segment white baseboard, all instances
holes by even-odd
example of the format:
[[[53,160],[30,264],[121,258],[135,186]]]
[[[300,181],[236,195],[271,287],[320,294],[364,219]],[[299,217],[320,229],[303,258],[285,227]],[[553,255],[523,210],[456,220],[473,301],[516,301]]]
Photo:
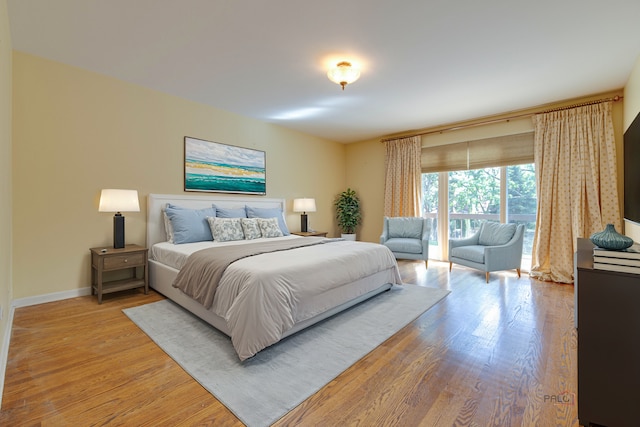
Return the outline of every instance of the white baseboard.
[[[67,299],[82,296],[86,296],[91,294],[91,288],[89,287],[82,288],[68,291],[57,292],[30,297],[15,299],[12,304],[13,307],[24,307]]]

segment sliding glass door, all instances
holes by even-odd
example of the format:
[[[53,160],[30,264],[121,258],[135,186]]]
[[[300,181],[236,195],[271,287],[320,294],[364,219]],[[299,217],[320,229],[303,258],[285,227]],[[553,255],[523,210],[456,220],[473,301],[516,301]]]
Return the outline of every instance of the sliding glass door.
[[[532,250],[535,227],[537,203],[535,172],[535,164],[525,164],[523,165],[515,165],[506,167],[506,173],[508,178],[506,192],[506,213],[504,222],[521,224],[525,225],[522,267],[522,271],[530,271]]]
[[[522,269],[528,271],[530,266],[533,231],[535,226],[536,204],[535,171],[533,164],[422,174],[423,196],[423,216],[431,219],[432,227],[430,257],[443,260],[448,259],[448,239],[469,237],[477,231],[481,220],[491,220],[506,223],[525,224],[525,240]]]

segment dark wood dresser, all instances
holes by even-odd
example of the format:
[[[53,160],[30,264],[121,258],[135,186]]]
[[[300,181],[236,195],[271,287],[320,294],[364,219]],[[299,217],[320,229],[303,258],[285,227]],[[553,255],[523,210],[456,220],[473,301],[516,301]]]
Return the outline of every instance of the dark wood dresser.
[[[576,259],[577,280],[575,289],[577,295],[578,337],[578,415],[580,424],[587,426],[594,424],[614,427],[635,426],[640,425],[640,275],[593,269],[593,244],[587,239],[578,239],[578,248]]]

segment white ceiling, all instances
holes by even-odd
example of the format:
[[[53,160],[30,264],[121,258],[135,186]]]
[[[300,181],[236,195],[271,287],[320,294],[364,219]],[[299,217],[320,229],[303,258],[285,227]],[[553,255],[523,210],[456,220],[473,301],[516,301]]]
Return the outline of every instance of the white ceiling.
[[[640,53],[640,0],[249,0],[8,0],[13,49],[101,73],[109,76],[314,135],[345,143],[384,136],[392,133],[452,123],[623,88]],[[329,65],[345,59],[361,65],[361,78],[343,91],[325,77]]]

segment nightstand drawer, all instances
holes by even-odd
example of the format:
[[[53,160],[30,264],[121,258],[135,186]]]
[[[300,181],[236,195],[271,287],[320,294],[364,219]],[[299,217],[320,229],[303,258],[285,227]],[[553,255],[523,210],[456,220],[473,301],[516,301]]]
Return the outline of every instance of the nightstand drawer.
[[[145,258],[143,253],[137,254],[121,255],[105,257],[103,261],[104,270],[119,269],[127,267],[139,266],[144,264]]]

